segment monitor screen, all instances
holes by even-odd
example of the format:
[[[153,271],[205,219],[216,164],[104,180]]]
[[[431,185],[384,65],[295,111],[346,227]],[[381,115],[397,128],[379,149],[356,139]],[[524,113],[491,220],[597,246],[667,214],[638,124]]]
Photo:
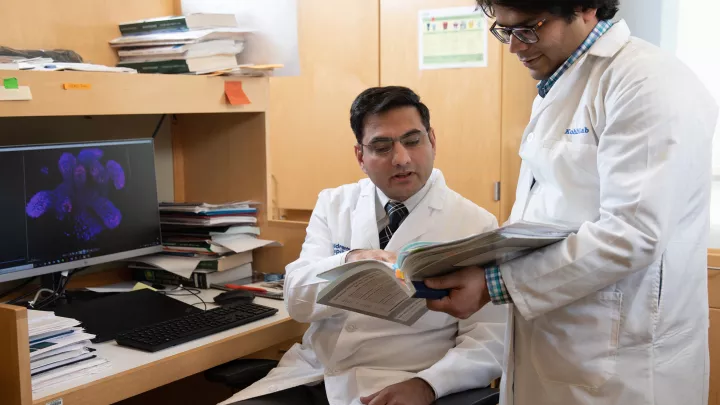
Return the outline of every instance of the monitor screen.
[[[153,146],[152,139],[127,141],[28,146],[0,148],[0,281],[6,281],[129,258],[160,251],[161,241]]]

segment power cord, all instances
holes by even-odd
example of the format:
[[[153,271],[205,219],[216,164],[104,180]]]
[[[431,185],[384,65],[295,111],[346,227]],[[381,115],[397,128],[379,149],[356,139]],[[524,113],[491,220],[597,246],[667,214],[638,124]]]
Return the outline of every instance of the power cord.
[[[76,271],[63,271],[61,274],[61,278],[59,282],[54,291],[47,289],[40,289],[35,296],[33,300],[29,302],[30,306],[34,309],[40,309],[56,301],[65,295],[65,289],[72,275],[76,273]],[[51,292],[52,294],[47,298],[40,302],[38,302],[38,298],[43,291]]]
[[[207,302],[203,300],[200,296],[201,291],[198,289],[190,289],[180,285],[176,289],[169,291],[163,291],[159,290],[158,292],[171,296],[189,296],[191,295],[196,297],[200,302],[193,303],[192,305],[203,304],[205,311],[207,311]],[[184,291],[190,294],[182,294],[183,290]]]

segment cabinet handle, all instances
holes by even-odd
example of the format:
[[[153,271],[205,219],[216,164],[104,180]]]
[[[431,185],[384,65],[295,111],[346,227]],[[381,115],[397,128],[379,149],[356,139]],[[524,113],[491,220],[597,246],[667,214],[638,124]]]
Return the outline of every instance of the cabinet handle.
[[[715,271],[720,271],[720,268],[716,267],[708,267],[708,270]]]
[[[501,182],[495,182],[494,185],[494,201],[500,201],[501,197]]]

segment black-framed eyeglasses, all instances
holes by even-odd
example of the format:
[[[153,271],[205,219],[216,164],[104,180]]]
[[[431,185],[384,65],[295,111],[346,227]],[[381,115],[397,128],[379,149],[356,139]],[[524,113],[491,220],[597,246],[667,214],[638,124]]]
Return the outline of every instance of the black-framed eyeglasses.
[[[393,149],[395,142],[399,142],[407,149],[411,149],[422,145],[425,138],[430,133],[418,132],[414,132],[402,136],[398,138],[381,137],[375,138],[368,144],[359,143],[358,145],[369,149],[371,153],[380,156],[388,155]]]
[[[495,21],[491,27],[490,30],[497,39],[504,44],[509,44],[513,35],[522,42],[526,44],[533,44],[539,41],[537,30],[543,26],[548,19],[543,19],[534,25],[525,27],[498,27]],[[494,9],[491,4],[483,2],[479,7],[489,18],[495,18],[495,14]]]
[[[533,44],[539,41],[537,30],[543,26],[548,19],[543,19],[534,25],[526,27],[499,27],[495,21],[491,27],[490,30],[497,39],[504,44],[510,44],[512,36],[515,36],[517,39],[526,44]]]

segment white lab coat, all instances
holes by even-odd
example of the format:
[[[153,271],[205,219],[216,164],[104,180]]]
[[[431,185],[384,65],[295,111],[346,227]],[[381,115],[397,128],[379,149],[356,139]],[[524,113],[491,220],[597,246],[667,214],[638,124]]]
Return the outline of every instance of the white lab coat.
[[[506,311],[500,307],[493,308],[489,306],[467,321],[460,321],[445,314],[430,311],[411,327],[355,313],[316,304],[318,293],[327,283],[315,276],[343,263],[348,249],[379,249],[378,230],[376,214],[376,187],[367,179],[321,193],[307,229],[307,236],[299,259],[287,266],[285,286],[287,309],[296,321],[312,323],[304,336],[302,345],[297,344],[286,353],[278,367],[265,378],[237,394],[228,403],[324,380],[330,405],[360,404],[359,397],[369,395],[393,384],[418,376],[429,382],[440,396],[486,385],[501,375]],[[448,188],[440,171],[435,169],[429,181],[433,182],[426,195],[406,219],[387,245],[386,250],[396,251],[411,241],[446,241],[497,228],[496,218]]]
[[[507,367],[502,388],[502,404],[563,405],[707,404],[708,385],[708,311],[706,262],[711,174],[711,140],[717,119],[717,106],[693,73],[675,58],[632,36],[625,22],[620,21],[559,79],[545,99],[537,99],[520,147],[522,166],[511,221],[525,220],[580,228],[577,234],[565,241],[502,266],[501,273],[514,301],[506,334]],[[531,188],[533,176],[538,182]]]

